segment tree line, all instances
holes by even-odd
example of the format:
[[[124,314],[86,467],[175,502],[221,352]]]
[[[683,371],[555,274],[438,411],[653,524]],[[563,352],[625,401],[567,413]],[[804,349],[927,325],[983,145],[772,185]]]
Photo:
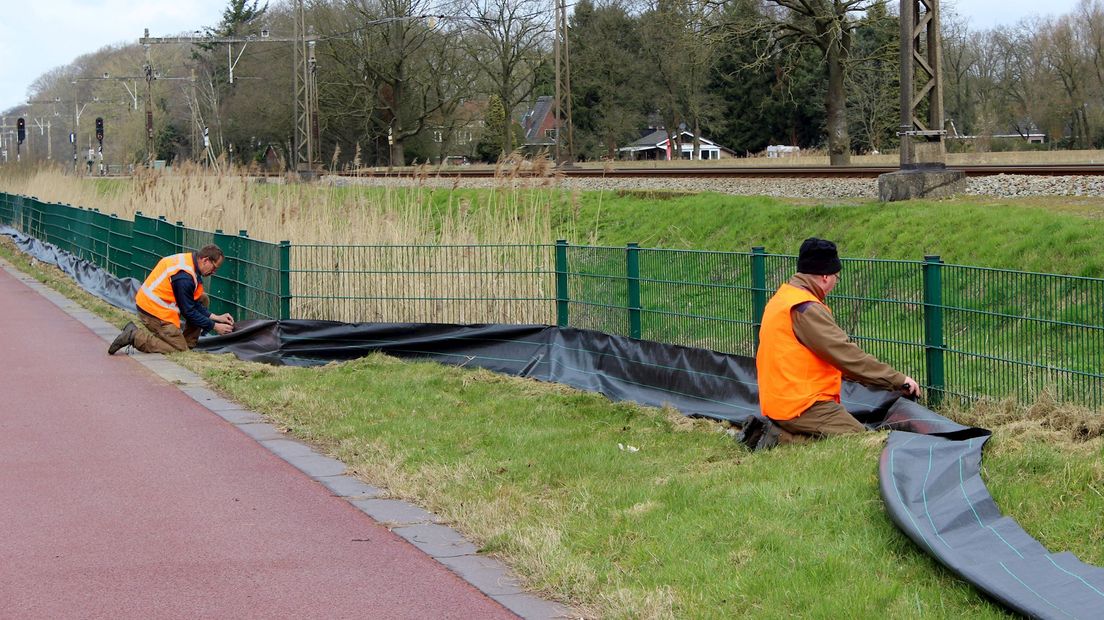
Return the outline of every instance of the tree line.
[[[826,150],[834,164],[847,164],[852,154],[896,149],[899,120],[899,23],[896,3],[883,0],[577,0],[571,7],[561,61],[569,58],[575,158],[586,160],[611,159],[649,129],[665,128],[672,141],[681,140],[680,126],[742,155],[759,153],[771,143]],[[305,21],[313,47],[321,160],[328,167],[438,162],[451,155],[490,162],[525,145],[521,119],[538,98],[555,93],[553,3],[542,0],[303,0]],[[259,162],[277,155],[286,166],[295,132],[295,62],[290,38],[298,15],[293,0],[229,0],[219,22],[198,33],[193,43],[141,46],[136,43],[106,47],[38,77],[30,89],[30,104],[7,112],[28,117],[32,157],[63,160],[93,144],[92,119],[105,118],[104,158],[114,162],[142,162],[147,158],[146,79],[154,120],[153,157],[165,160]],[[1084,0],[1071,14],[978,32],[952,13],[943,14],[944,101],[950,149],[1020,148],[1028,141],[991,138],[1046,133],[1050,148],[1095,148],[1104,145],[1104,12],[1100,0]],[[244,39],[234,44],[209,42],[208,37]],[[45,125],[51,128],[51,144],[46,148]]]

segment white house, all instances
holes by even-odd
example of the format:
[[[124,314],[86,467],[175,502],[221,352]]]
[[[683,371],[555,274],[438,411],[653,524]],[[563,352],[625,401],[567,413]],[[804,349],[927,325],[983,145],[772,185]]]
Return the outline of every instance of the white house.
[[[618,149],[622,158],[633,160],[670,160],[679,159],[688,160],[693,159],[693,134],[686,130],[680,131],[681,147],[671,144],[665,129],[657,129],[629,145]],[[731,150],[721,146],[703,137],[700,141],[700,160],[712,160],[735,157]]]

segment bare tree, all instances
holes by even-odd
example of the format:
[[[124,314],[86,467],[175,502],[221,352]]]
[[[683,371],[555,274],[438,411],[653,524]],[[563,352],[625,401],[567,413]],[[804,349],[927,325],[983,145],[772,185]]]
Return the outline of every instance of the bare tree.
[[[770,29],[774,44],[771,53],[777,53],[790,46],[814,45],[824,56],[827,85],[825,105],[830,161],[832,165],[846,165],[850,163],[851,149],[847,113],[847,74],[850,67],[854,31],[859,25],[861,16],[876,5],[884,4],[887,0],[763,0],[765,5],[774,7],[773,18],[760,26]]]
[[[376,131],[387,136],[390,143],[389,162],[400,166],[406,162],[406,141],[423,132],[429,122],[454,107],[465,93],[461,86],[465,75],[458,65],[459,56],[449,50],[449,34],[431,17],[435,7],[426,0],[346,0],[339,6],[340,20],[328,22],[335,31],[324,33],[322,38],[327,40],[326,54],[338,70],[335,75],[335,89],[327,97],[335,114],[359,119],[365,126],[376,125]],[[343,93],[349,97],[346,103],[334,98]]]
[[[469,60],[489,82],[492,92],[501,99],[507,115],[502,146],[503,152],[511,151],[515,143],[512,120],[517,106],[531,96],[537,85],[538,69],[545,60],[552,26],[549,4],[536,0],[461,0],[460,11],[465,17],[470,31],[464,36],[463,47]]]
[[[642,50],[649,63],[650,84],[670,141],[674,145],[681,141],[679,128],[683,121],[688,121],[693,138],[693,159],[700,159],[701,126],[713,117],[718,107],[716,99],[708,90],[712,70],[718,60],[717,48],[723,43],[723,30],[719,28],[721,4],[702,0],[655,0],[649,2],[640,19],[641,38],[646,42]]]

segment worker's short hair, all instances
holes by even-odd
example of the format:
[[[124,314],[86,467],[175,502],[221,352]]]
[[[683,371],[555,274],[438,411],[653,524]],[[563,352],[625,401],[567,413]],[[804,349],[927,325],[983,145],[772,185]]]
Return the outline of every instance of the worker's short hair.
[[[197,253],[197,258],[207,258],[213,262],[217,263],[224,258],[224,252],[216,245],[210,244],[201,248]]]

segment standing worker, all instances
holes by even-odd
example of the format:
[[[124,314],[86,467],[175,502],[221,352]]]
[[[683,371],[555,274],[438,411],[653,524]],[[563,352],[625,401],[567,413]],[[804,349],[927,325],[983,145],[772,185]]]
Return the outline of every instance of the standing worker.
[[[840,404],[841,382],[843,377],[872,387],[900,391],[917,397],[921,392],[916,381],[861,350],[836,323],[825,299],[839,282],[842,265],[834,242],[810,237],[801,244],[796,274],[777,291],[765,307],[760,332],[760,343],[756,358],[761,412],[780,429],[777,439],[779,444],[802,442],[814,437],[862,432],[867,429]],[[745,436],[758,443],[762,430],[753,437],[745,432]]]
[[[148,353],[168,353],[187,350],[195,347],[201,334],[212,330],[221,335],[228,334],[233,330],[234,320],[230,314],[213,315],[208,311],[209,299],[203,290],[202,278],[214,274],[224,261],[224,254],[217,245],[207,245],[198,251],[167,256],[159,261],[138,291],[135,299],[139,317],[148,331],[140,329],[131,321],[109,346],[108,352],[111,356],[124,346],[130,345],[140,351]]]

